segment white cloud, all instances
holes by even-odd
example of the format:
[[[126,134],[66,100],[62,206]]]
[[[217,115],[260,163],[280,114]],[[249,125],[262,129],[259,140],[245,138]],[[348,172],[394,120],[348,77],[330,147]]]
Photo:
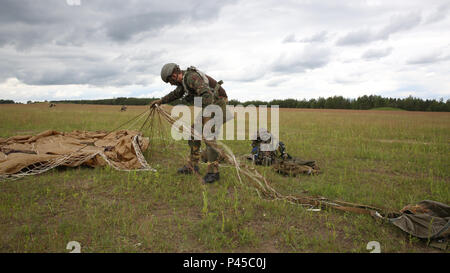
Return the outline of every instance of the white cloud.
[[[236,1],[135,1],[128,3],[119,0],[99,1],[83,1],[80,7],[67,6],[64,1],[54,0],[47,2],[4,0],[0,12],[0,98],[19,101],[36,100],[109,98],[115,96],[162,96],[173,89],[158,78],[163,63],[176,62],[183,68],[193,65],[217,79],[222,79],[230,99],[248,100],[259,99],[323,97],[337,95],[354,97],[366,94],[385,94],[402,96],[407,92],[427,98],[450,97],[450,87],[446,78],[449,71],[450,20],[448,0],[417,0],[389,1],[385,0],[307,1],[244,0]]]
[[[437,22],[442,20],[446,18],[448,15],[450,8],[450,3],[445,3],[445,4],[437,6],[434,10],[427,15],[425,19],[425,23],[429,24]]]
[[[324,42],[327,38],[328,34],[327,31],[322,31],[315,33],[308,37],[303,38],[301,39],[297,39],[294,33],[287,36],[283,39],[283,43],[297,43],[295,42],[302,43],[309,43]]]
[[[327,39],[327,35],[328,35],[327,31],[322,31],[317,33],[316,33],[309,37],[304,38],[299,41],[302,42],[307,43],[316,42],[323,42]]]
[[[420,14],[415,13],[399,14],[395,14],[390,18],[389,23],[378,29],[366,28],[350,32],[337,40],[337,45],[345,46],[346,45],[358,45],[368,43],[379,40],[384,40],[388,39],[393,34],[411,29],[417,26],[422,21]]]
[[[411,57],[407,62],[409,64],[419,65],[432,64],[443,61],[447,61],[450,60],[450,50],[446,50],[449,52],[445,53],[440,50],[436,51],[433,51],[421,54],[420,55]]]
[[[328,48],[312,46],[307,45],[301,49],[296,49],[286,52],[282,52],[280,56],[275,60],[271,66],[275,72],[290,74],[289,73],[300,73],[305,71],[309,69],[314,69],[319,68],[325,66],[329,62],[330,58],[330,51]]]
[[[379,59],[387,56],[391,54],[392,52],[392,48],[388,47],[389,48],[382,48],[368,49],[362,56],[363,59],[370,60]]]
[[[283,43],[292,43],[297,42],[297,40],[295,36],[295,34],[290,34],[283,39]]]

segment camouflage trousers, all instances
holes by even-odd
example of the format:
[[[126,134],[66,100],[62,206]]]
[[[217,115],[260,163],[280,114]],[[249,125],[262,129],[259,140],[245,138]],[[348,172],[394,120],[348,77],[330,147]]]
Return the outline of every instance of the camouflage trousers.
[[[281,174],[291,176],[296,176],[302,174],[312,175],[316,175],[320,173],[320,169],[315,161],[310,160],[310,161],[301,160],[294,157],[290,159],[277,159],[273,165],[274,170]]]
[[[207,173],[219,173],[219,163],[220,155],[218,151],[213,147],[218,147],[215,139],[210,140],[204,140],[206,147],[206,161],[208,165],[207,169]],[[192,167],[198,166],[200,160],[202,156],[201,149],[201,140],[194,140],[192,136],[192,139],[187,141],[190,148],[189,165]],[[203,126],[204,125],[215,116],[210,117],[202,117]],[[225,117],[219,127],[220,128],[212,128],[213,133],[218,130],[224,125]],[[194,128],[193,124],[190,128]],[[225,113],[225,111],[222,112]]]

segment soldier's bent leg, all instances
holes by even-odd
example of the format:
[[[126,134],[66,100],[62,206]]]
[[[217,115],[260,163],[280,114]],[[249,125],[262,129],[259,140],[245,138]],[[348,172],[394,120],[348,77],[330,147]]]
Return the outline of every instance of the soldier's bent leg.
[[[190,155],[188,163],[181,168],[179,168],[177,172],[181,174],[191,174],[194,172],[199,172],[199,168],[198,164],[200,156],[200,149],[201,143],[200,141],[192,140],[194,141],[189,140],[188,143],[190,147]]]
[[[214,173],[218,172],[219,152],[213,147],[217,147],[216,141],[214,140],[208,140],[210,141],[205,141],[206,147],[206,154],[208,163],[208,172]],[[211,166],[211,168],[209,168],[210,164]]]
[[[201,145],[201,141],[199,140],[190,140],[189,139],[188,144],[190,147],[190,151],[189,164],[194,167],[194,166],[198,166],[201,155],[200,149]]]
[[[219,172],[219,165],[220,155],[218,151],[213,147],[217,147],[216,140],[206,137],[207,140],[205,140],[207,161],[208,161],[207,173],[203,179],[205,183],[212,183],[220,179]],[[224,120],[223,118],[221,124],[215,124],[211,129],[211,133],[215,133],[216,128],[218,131],[223,126]],[[220,105],[222,109],[222,113],[225,114],[224,108],[225,110],[226,103],[223,103]],[[203,120],[204,124],[209,120],[214,117],[213,115],[211,118],[204,118]],[[217,129],[215,125],[218,125]]]
[[[207,156],[208,162],[207,173],[203,179],[205,183],[212,183],[220,179],[219,172],[219,164],[218,160],[219,158],[219,154],[211,145],[211,141],[208,141],[207,140],[206,145]],[[213,144],[215,144],[215,141],[213,141],[212,140]]]
[[[214,161],[212,162],[208,162],[207,173],[219,173],[219,163],[218,161]]]

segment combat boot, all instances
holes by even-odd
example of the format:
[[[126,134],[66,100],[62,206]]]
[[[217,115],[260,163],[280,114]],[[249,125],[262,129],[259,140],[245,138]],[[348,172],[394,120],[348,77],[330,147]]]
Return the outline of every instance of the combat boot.
[[[183,167],[178,169],[177,172],[179,174],[192,174],[193,172],[193,171],[197,173],[199,173],[199,167],[196,165],[192,167],[193,166],[184,165]]]
[[[204,183],[212,183],[219,180],[220,176],[219,173],[207,173],[204,177],[203,179]]]

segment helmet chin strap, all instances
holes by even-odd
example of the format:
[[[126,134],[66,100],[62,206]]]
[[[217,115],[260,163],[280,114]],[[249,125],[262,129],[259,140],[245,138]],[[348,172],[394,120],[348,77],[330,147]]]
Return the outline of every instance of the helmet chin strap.
[[[177,83],[181,83],[184,79],[184,75],[186,75],[182,72],[184,71],[180,71],[177,75],[176,77],[176,81]]]

